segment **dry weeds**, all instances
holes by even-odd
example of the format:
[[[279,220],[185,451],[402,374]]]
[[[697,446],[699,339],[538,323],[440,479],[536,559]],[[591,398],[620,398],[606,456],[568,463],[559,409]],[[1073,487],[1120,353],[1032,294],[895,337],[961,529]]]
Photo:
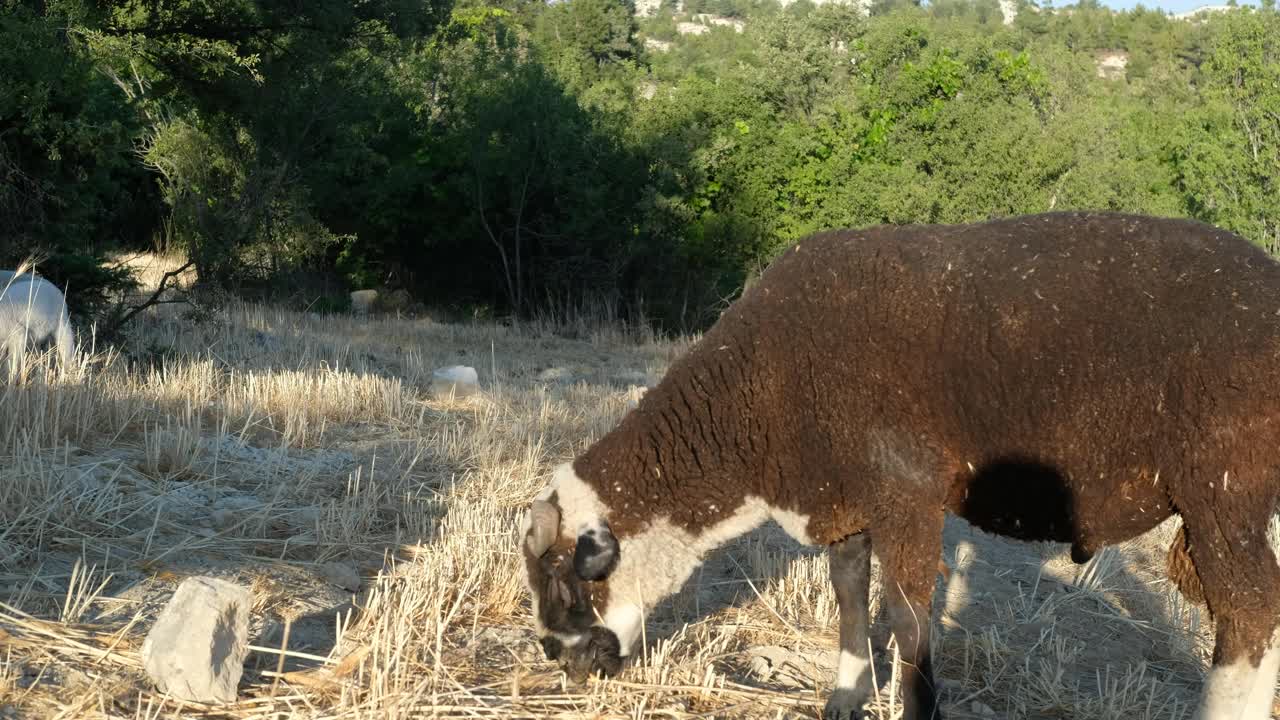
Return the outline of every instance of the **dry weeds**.
[[[137,319],[122,351],[90,353],[65,373],[37,363],[23,385],[0,387],[0,717],[100,718],[645,717],[816,717],[833,679],[837,611],[823,553],[798,547],[773,526],[751,534],[716,555],[647,625],[645,652],[621,677],[574,689],[542,658],[533,636],[515,547],[518,515],[555,464],[579,451],[620,419],[636,385],[658,375],[690,342],[659,343],[648,332],[577,317],[520,328],[302,314],[253,305],[233,305],[198,323],[175,306],[159,306]],[[984,536],[953,520],[946,529],[949,578],[938,583],[935,663],[952,718],[1083,718],[1143,720],[1186,718],[1198,692],[1209,650],[1209,623],[1163,579],[1163,554],[1175,522],[1075,567],[1060,545],[1020,545]],[[200,573],[230,578],[254,589],[253,649],[237,706],[209,709],[156,696],[141,673],[138,653],[148,625],[183,576]],[[437,400],[430,393],[431,369],[460,362],[479,369],[485,394],[463,400]],[[894,679],[887,657],[875,665],[883,693],[875,718],[895,718]],[[876,621],[876,642],[885,641],[884,623]]]

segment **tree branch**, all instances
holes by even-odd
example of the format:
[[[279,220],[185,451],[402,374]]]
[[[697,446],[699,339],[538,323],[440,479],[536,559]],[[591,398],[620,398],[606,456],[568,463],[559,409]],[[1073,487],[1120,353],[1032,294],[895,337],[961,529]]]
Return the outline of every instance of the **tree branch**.
[[[183,273],[194,265],[194,261],[189,260],[177,269],[167,271],[162,275],[158,287],[150,297],[140,305],[131,308],[120,319],[116,324],[116,328],[121,327],[143,310],[158,304],[164,304],[175,301],[160,300],[161,296],[168,287],[168,283]]]

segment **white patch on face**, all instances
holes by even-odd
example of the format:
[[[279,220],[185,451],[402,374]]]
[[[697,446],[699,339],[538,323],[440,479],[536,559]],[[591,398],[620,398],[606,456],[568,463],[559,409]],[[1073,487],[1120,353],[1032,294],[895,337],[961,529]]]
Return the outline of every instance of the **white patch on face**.
[[[559,639],[563,646],[568,647],[575,647],[585,640],[585,634],[575,633],[572,634],[566,633],[555,632],[551,634],[558,639]]]
[[[783,529],[786,533],[798,542],[807,545],[814,545],[818,544],[808,535],[809,516],[800,514],[790,510],[775,508],[771,508],[770,515]]]
[[[561,511],[560,526],[562,536],[576,537],[585,531],[602,527],[602,518],[607,517],[608,509],[600,499],[596,491],[576,474],[571,462],[565,462],[556,468],[547,487],[538,496],[546,500],[554,492],[557,496],[557,504]]]
[[[853,689],[857,687],[860,681],[870,670],[869,658],[857,655],[847,650],[842,649],[839,658],[836,684],[838,688]]]
[[[599,545],[603,545],[602,537],[606,536],[610,532],[605,522],[600,518],[594,518],[584,523],[577,534],[579,538],[584,535],[587,535]]]
[[[603,613],[604,624],[618,636],[623,656],[631,653],[644,618],[653,606],[679,589],[702,562],[706,554],[729,540],[742,535],[759,526],[770,517],[770,508],[763,500],[749,496],[731,516],[695,535],[676,526],[664,517],[654,520],[645,531],[620,541],[620,559],[617,567],[609,578],[609,606]]]

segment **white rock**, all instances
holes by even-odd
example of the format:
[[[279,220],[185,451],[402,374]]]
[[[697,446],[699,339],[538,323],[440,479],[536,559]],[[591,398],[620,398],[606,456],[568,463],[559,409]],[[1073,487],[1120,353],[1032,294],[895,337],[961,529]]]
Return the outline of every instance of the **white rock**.
[[[247,589],[229,582],[209,577],[191,577],[184,580],[158,617],[143,643],[142,654],[145,671],[160,690],[176,698],[209,704],[235,702],[247,651],[252,595]]]
[[[451,366],[438,369],[433,372],[431,388],[437,398],[447,398],[451,393],[456,397],[463,397],[479,392],[478,375],[474,368],[467,366]]]
[[[374,289],[367,289],[350,292],[352,310],[357,314],[367,314],[372,307],[378,296],[378,291]]]

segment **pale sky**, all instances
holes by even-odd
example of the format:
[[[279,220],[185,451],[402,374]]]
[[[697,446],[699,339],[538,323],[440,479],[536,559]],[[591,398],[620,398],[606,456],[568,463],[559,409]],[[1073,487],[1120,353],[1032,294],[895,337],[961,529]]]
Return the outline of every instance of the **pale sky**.
[[[1141,4],[1149,8],[1165,10],[1172,13],[1181,13],[1205,5],[1225,5],[1227,0],[1144,0]],[[1104,6],[1119,10],[1131,9],[1138,4],[1138,0],[1098,0]],[[1238,0],[1239,5],[1259,5],[1258,0]],[[1074,4],[1071,0],[1065,0],[1060,2],[1054,2],[1055,6]]]

